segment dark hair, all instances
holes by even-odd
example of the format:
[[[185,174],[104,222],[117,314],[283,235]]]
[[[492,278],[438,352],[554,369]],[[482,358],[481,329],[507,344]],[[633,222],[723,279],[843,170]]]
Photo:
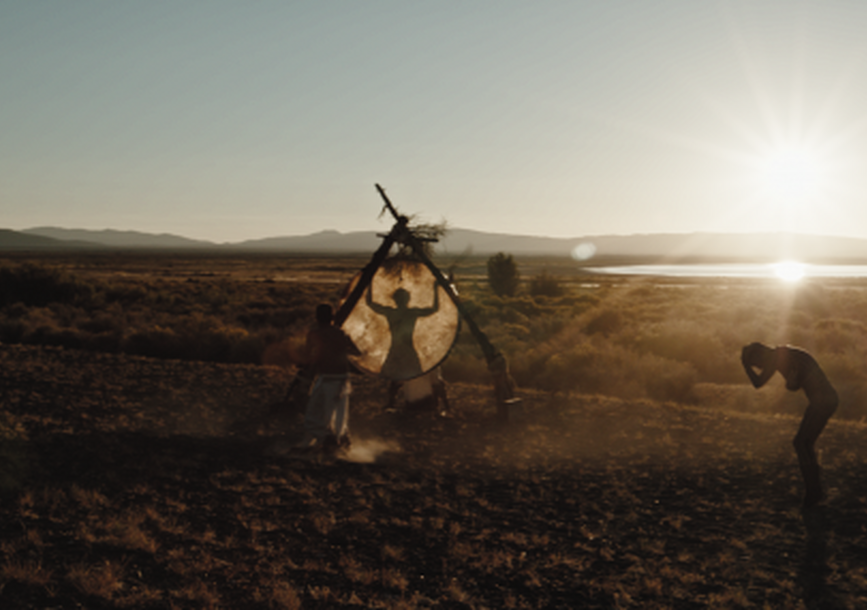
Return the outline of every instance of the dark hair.
[[[769,353],[773,352],[775,349],[759,342],[753,342],[744,348],[744,352],[747,362],[754,365],[760,365],[762,358],[767,357]]]
[[[318,323],[325,325],[331,324],[333,317],[333,311],[331,305],[326,303],[322,303],[317,306],[315,315]]]

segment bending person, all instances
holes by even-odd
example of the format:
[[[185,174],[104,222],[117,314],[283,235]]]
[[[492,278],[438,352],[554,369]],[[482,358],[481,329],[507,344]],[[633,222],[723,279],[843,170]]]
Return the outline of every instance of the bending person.
[[[820,477],[820,469],[815,450],[815,443],[838,404],[838,395],[813,357],[804,350],[789,346],[770,347],[756,342],[743,348],[741,359],[745,370],[754,387],[758,389],[765,385],[775,372],[779,371],[785,379],[787,390],[794,391],[803,390],[809,402],[793,444],[797,454],[806,489],[804,507],[814,506],[823,499]]]

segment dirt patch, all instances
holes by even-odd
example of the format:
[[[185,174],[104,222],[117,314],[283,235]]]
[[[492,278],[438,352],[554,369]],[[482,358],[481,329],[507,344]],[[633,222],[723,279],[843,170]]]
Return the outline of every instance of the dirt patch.
[[[0,605],[4,608],[337,608],[656,608],[763,607],[854,608],[867,604],[867,548],[864,425],[832,420],[819,442],[830,497],[823,508],[803,514],[799,506],[801,483],[790,441],[799,421],[794,417],[760,417],[656,402],[522,392],[528,417],[521,426],[496,424],[490,387],[451,384],[451,419],[384,412],[386,388],[375,380],[356,379],[351,418],[358,459],[328,463],[298,460],[266,451],[275,441],[290,442],[298,432],[291,417],[274,426],[256,424],[288,387],[288,372],[272,367],[167,361],[57,349],[0,345],[4,467],[10,472],[0,511]]]

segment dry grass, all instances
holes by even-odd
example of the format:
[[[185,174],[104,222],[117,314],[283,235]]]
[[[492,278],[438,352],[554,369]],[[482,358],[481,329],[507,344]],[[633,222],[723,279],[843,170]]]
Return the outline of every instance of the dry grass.
[[[375,381],[357,378],[352,407],[356,443],[378,448],[372,461],[325,463],[278,457],[266,450],[278,438],[290,443],[296,430],[290,418],[282,429],[234,424],[257,421],[287,388],[289,372],[275,367],[170,361],[51,348],[0,344],[5,438],[17,460],[0,504],[0,607],[243,608],[568,608],[858,608],[867,606],[865,423],[834,417],[818,443],[830,498],[819,511],[800,511],[801,481],[791,444],[802,405],[774,389],[747,392],[745,383],[699,382],[693,404],[635,398],[522,389],[528,418],[518,427],[495,424],[489,386],[453,382],[449,389],[455,417],[439,420],[383,412],[387,388]],[[665,302],[654,291],[646,291],[648,312]]]
[[[790,442],[798,418],[718,412],[698,407],[592,396],[554,396],[524,391],[529,420],[518,428],[492,425],[489,388],[453,384],[456,412],[452,420],[406,419],[377,411],[385,390],[359,380],[355,398],[357,435],[399,439],[402,450],[367,464],[302,462],[268,456],[264,449],[272,439],[264,429],[252,437],[139,433],[119,422],[148,421],[150,416],[120,419],[109,409],[76,418],[75,403],[46,419],[41,404],[56,411],[59,399],[44,389],[29,405],[31,446],[40,459],[37,478],[3,505],[2,607],[59,606],[100,600],[118,607],[306,608],[354,606],[408,608],[461,604],[476,607],[680,608],[719,607],[858,607],[865,602],[867,533],[861,521],[867,502],[861,447],[865,426],[832,420],[820,443],[830,497],[822,511],[803,515],[798,507],[801,484]],[[35,366],[48,378],[65,376],[66,366],[106,368],[107,358],[90,354],[4,346],[11,380]],[[131,394],[111,377],[146,372],[164,388],[185,385],[187,365],[174,371],[158,362],[118,360],[106,373],[117,409],[146,412],[152,401]],[[261,383],[255,369],[244,367],[233,383]],[[85,388],[69,393],[91,406]]]
[[[27,560],[20,560],[8,559],[0,569],[0,573],[3,581],[15,581],[26,585],[35,586],[46,586],[52,581],[52,573],[44,568],[39,561]]]
[[[67,574],[67,580],[81,593],[85,596],[94,596],[108,600],[124,588],[123,579],[125,568],[122,563],[106,561],[97,565],[83,564],[76,564],[70,567]]]

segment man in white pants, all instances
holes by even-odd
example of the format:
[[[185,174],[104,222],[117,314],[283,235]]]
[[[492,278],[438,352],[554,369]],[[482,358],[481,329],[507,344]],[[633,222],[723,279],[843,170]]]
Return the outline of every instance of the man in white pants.
[[[304,418],[305,436],[301,444],[302,448],[310,450],[316,449],[333,452],[349,446],[349,396],[351,389],[349,373],[350,367],[348,355],[360,355],[359,349],[341,329],[332,325],[333,311],[329,304],[320,304],[316,310],[316,326],[309,331],[306,340],[306,358],[311,367],[315,380],[309,396]]]

